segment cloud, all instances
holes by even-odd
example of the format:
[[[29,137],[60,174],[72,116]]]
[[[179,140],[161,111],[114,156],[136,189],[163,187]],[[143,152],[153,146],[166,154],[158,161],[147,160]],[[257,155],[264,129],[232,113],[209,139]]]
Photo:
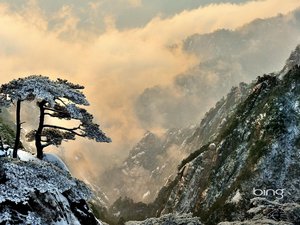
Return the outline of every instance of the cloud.
[[[140,0],[127,0],[132,7],[141,7],[142,5],[142,1]]]
[[[194,33],[208,33],[220,28],[235,29],[257,18],[267,18],[278,15],[280,13],[285,14],[298,7],[300,7],[300,2],[296,0],[285,1],[285,3],[279,0],[267,0],[265,1],[251,1],[244,4],[233,4],[229,3],[219,4],[213,4],[188,11],[184,11],[170,18],[164,19],[158,17],[154,19],[146,25],[142,32],[146,36],[158,34],[165,41],[173,42],[177,40],[181,40]]]
[[[49,19],[33,0],[24,10],[17,13],[11,10],[4,4],[0,4],[0,75],[0,80],[2,84],[14,78],[31,74],[41,74],[64,78],[85,85],[87,96],[91,103],[90,109],[100,123],[102,128],[113,140],[113,144],[89,144],[85,141],[80,141],[81,145],[75,151],[80,152],[87,148],[96,149],[86,154],[92,156],[97,150],[101,164],[98,168],[108,166],[108,157],[116,162],[126,154],[126,150],[136,142],[144,131],[144,127],[135,115],[134,102],[145,89],[158,85],[163,86],[171,86],[175,76],[182,73],[199,62],[194,56],[181,51],[181,40],[195,33],[205,33],[221,28],[234,29],[259,17],[264,18],[287,12],[299,6],[300,2],[296,0],[283,1],[275,0],[266,1],[255,1],[244,4],[229,4],[211,5],[188,11],[184,11],[170,18],[164,19],[156,17],[144,27],[120,31],[114,25],[114,18],[110,17],[106,20],[107,28],[105,33],[100,34],[78,28],[78,19],[72,12],[72,8],[66,5],[51,20],[55,19],[59,21],[54,28],[49,26]],[[73,149],[74,143],[68,143],[68,147]],[[70,161],[74,159],[72,155],[68,157]]]
[[[286,59],[290,53],[300,41],[300,9],[293,13],[283,16],[274,17],[267,20],[257,20],[234,31],[226,30],[219,30],[209,34],[201,35],[194,35],[188,38],[184,43],[184,48],[186,51],[197,55],[201,60],[198,65],[181,74],[177,75],[174,79],[174,83],[168,86],[155,86],[145,89],[138,98],[135,105],[136,113],[142,124],[145,128],[161,126],[165,128],[184,127],[188,124],[195,124],[195,121],[200,121],[204,113],[208,111],[221,97],[227,94],[232,86],[236,86],[240,82],[251,82],[256,76],[280,70],[283,66]]]

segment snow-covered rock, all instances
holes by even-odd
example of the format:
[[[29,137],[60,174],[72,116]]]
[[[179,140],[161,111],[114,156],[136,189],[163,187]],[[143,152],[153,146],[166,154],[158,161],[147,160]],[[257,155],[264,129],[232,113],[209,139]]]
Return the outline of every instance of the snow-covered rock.
[[[226,97],[217,102],[215,106],[206,113],[200,124],[183,128],[173,128],[168,130],[162,135],[157,135],[151,132],[146,132],[144,136],[133,148],[126,159],[119,168],[115,168],[105,173],[105,178],[101,181],[107,185],[105,192],[109,194],[111,199],[113,199],[120,195],[130,197],[136,201],[150,202],[154,200],[160,188],[172,177],[176,176],[177,165],[191,153],[197,150],[203,145],[210,143],[210,149],[215,150],[217,146],[212,142],[223,126],[226,120],[233,112],[238,103],[242,101],[247,96],[249,91],[245,83],[240,83],[238,87],[233,87]],[[150,194],[145,200],[144,195],[149,190]],[[118,193],[111,191],[116,188]]]
[[[44,153],[43,160],[47,162],[51,163],[60,168],[64,170],[69,172],[69,170],[67,166],[62,160],[61,158],[56,155],[51,153]]]
[[[3,224],[48,224],[63,225],[68,224],[73,225],[86,224],[90,225],[95,224],[99,224],[90,210],[86,202],[90,198],[91,193],[84,183],[76,179],[71,177],[67,171],[62,170],[51,164],[40,160],[28,161],[23,161],[5,158],[0,158],[0,223]]]
[[[252,208],[247,211],[248,215],[247,216],[248,220],[229,222],[222,222],[217,225],[290,225],[299,224],[300,218],[300,205],[296,203],[286,203],[282,204],[278,202],[274,201],[270,201],[265,198],[253,198],[251,200]]]
[[[295,225],[292,223],[286,222],[270,220],[270,219],[262,219],[257,220],[249,220],[243,221],[227,222],[222,222],[217,225]]]
[[[130,221],[125,223],[125,225],[201,225],[199,218],[195,217],[192,217],[192,214],[186,214],[178,215],[172,214],[169,214],[165,215],[161,216],[163,217],[155,218],[151,218],[147,219],[144,221]]]
[[[283,69],[280,73],[280,78],[281,78],[290,70],[294,67],[296,66],[300,67],[300,46],[299,44],[293,52],[292,52],[290,56],[286,62],[286,64]]]
[[[48,162],[56,166],[61,169],[65,170],[65,171],[69,172],[69,170],[66,164],[60,158],[60,157],[54,154],[50,153],[44,153],[43,161]],[[17,153],[17,156],[19,160],[24,161],[38,161],[41,159],[39,159],[34,155],[33,154],[22,149],[19,149]],[[6,157],[6,156],[11,158],[13,153],[13,149],[9,147],[7,144],[5,150],[0,150],[0,157]]]
[[[297,63],[299,47],[290,56],[294,61],[294,66],[289,68],[280,80],[276,73],[264,75],[250,84],[248,89],[253,91],[232,109],[231,115],[216,134],[211,142],[216,144],[216,150],[211,149],[208,144],[204,145],[198,150],[185,159],[179,167],[177,177],[165,187],[157,202],[164,202],[164,207],[160,210],[160,214],[177,213],[181,214],[192,212],[200,217],[203,223],[214,224],[225,220],[232,221],[240,221],[248,215],[252,203],[250,200],[256,196],[265,197],[270,201],[276,201],[280,204],[300,204],[300,165],[299,167],[300,157],[299,151],[300,147],[300,116],[299,112],[300,80],[300,69]],[[253,218],[257,220],[276,220],[271,218]],[[288,224],[292,221],[279,218]],[[184,168],[192,168],[187,170]]]
[[[0,157],[2,157],[6,156],[6,152],[2,150],[0,150]]]
[[[40,160],[35,157],[37,156],[35,156],[29,152],[22,150],[19,149],[17,153],[17,156],[19,160],[24,161],[37,161]],[[8,152],[9,156],[12,157],[12,148],[11,151]]]

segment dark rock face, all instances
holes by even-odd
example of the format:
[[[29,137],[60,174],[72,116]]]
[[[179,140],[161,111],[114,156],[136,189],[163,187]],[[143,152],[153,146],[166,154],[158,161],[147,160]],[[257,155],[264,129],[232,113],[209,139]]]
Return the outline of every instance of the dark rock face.
[[[39,160],[31,162],[24,162],[17,160],[13,160],[5,158],[0,158],[0,165],[0,224],[46,224],[85,224],[94,225],[101,224],[94,216],[90,210],[86,202],[89,198],[91,194],[88,188],[80,181],[71,177],[69,173],[58,168],[48,163]]]
[[[251,199],[260,195],[270,201],[277,201],[281,204],[300,203],[300,182],[299,178],[300,172],[299,160],[300,110],[300,67],[299,46],[288,59],[287,64],[279,74],[271,74],[260,77],[248,87],[250,94],[238,104],[233,110],[230,117],[226,119],[224,125],[216,132],[212,141],[213,145],[205,145],[185,159],[179,168],[176,185],[170,188],[170,194],[161,213],[186,213],[191,212],[200,217],[205,224],[215,224],[222,221],[238,221],[243,220],[248,216],[247,212],[251,206]],[[283,191],[282,196],[275,195],[279,191]],[[270,190],[267,194],[263,191]],[[291,219],[285,222],[293,222]]]

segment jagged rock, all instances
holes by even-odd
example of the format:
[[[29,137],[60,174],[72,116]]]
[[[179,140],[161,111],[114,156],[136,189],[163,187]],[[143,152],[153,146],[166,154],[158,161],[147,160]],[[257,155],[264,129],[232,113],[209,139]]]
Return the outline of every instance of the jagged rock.
[[[290,56],[286,62],[286,64],[283,69],[280,73],[281,76],[285,76],[283,75],[285,74],[290,70],[296,66],[300,67],[300,46],[299,44],[293,52],[292,52]]]
[[[146,132],[144,136],[133,148],[130,152],[127,158],[120,167],[108,171],[104,174],[104,178],[101,182],[107,184],[105,192],[108,193],[110,199],[114,199],[119,196],[128,196],[132,198],[136,201],[150,202],[155,198],[160,187],[165,184],[171,174],[175,172],[178,162],[187,155],[179,150],[180,146],[184,141],[188,137],[192,134],[193,128],[189,127],[184,129],[171,129],[162,136],[159,136],[151,132]],[[133,182],[136,185],[132,185]]]
[[[207,112],[199,125],[186,127],[181,129],[177,128],[170,129],[163,135],[159,136],[151,132],[146,132],[144,136],[130,152],[128,158],[124,161],[122,166],[106,172],[105,179],[101,181],[109,187],[104,191],[110,195],[110,199],[114,198],[111,196],[128,196],[137,201],[152,202],[155,198],[160,188],[167,183],[170,179],[176,175],[176,169],[178,164],[189,154],[200,148],[201,146],[213,141],[216,136],[233,112],[238,103],[245,99],[249,92],[246,83],[240,83],[239,87],[233,87],[226,97],[217,102],[214,108]],[[211,148],[216,148],[216,144],[211,142]],[[146,198],[142,197],[149,193]]]
[[[216,148],[216,144],[215,143],[211,143],[209,146],[210,151],[211,150],[215,150]]]
[[[262,225],[266,224],[275,225],[292,225],[300,223],[300,205],[296,203],[286,203],[282,204],[276,201],[270,201],[264,198],[254,198],[250,201],[253,207],[247,211],[248,217],[252,218],[247,220],[242,221],[226,222],[222,222],[217,225],[255,225],[253,224]]]
[[[68,172],[57,167],[49,163],[39,160],[26,162],[4,158],[0,158],[0,224],[7,224],[70,224],[74,225],[79,224],[97,225],[101,224],[90,211],[86,202],[90,197],[91,193],[84,183],[72,177]]]
[[[150,218],[144,221],[131,221],[124,223],[127,225],[171,225],[201,225],[199,218],[195,217],[191,217],[193,216],[190,214],[174,215],[176,214],[168,214],[158,218]]]
[[[215,224],[224,220],[233,221],[241,221],[246,217],[251,204],[250,200],[255,196],[253,189],[274,190],[285,189],[283,197],[273,194],[267,195],[268,200],[278,200],[280,204],[299,203],[300,199],[300,168],[299,164],[300,158],[299,152],[300,118],[300,69],[297,62],[279,79],[282,74],[270,74],[260,77],[248,86],[249,94],[241,102],[237,103],[219,131],[215,133],[213,141],[216,145],[216,150],[210,149],[207,143],[183,161],[179,168],[179,172],[172,186],[167,187],[168,197],[161,214],[172,213],[187,213],[192,212],[200,217],[205,224]],[[190,169],[185,172],[185,177],[180,171],[188,165]],[[299,47],[289,57],[294,59],[297,54]]]
[[[300,146],[300,69],[298,63],[294,63],[292,67],[286,66],[288,71],[263,75],[248,85],[243,84],[237,88],[233,88],[227,96],[216,104],[216,107],[209,111],[201,123],[188,138],[184,139],[179,148],[188,151],[199,144],[199,149],[188,156],[179,166],[177,175],[162,188],[154,202],[145,206],[145,211],[152,216],[163,216],[167,214],[180,215],[190,212],[199,217],[204,224],[211,225],[224,221],[237,221],[231,223],[242,224],[299,224],[298,211],[300,199],[300,168],[299,164],[300,158],[299,152]],[[265,202],[255,207],[257,193],[269,202],[267,207]],[[296,57],[299,47],[290,56],[293,62],[298,62]],[[160,143],[155,147],[160,148]],[[148,145],[143,145],[146,150]],[[287,65],[292,61],[288,60]],[[257,192],[253,190],[262,190]]]
[[[271,220],[267,219],[262,219],[264,220],[253,220],[249,221],[249,220],[241,222],[242,221],[232,222],[222,222],[217,225],[293,225],[293,223],[278,221]]]

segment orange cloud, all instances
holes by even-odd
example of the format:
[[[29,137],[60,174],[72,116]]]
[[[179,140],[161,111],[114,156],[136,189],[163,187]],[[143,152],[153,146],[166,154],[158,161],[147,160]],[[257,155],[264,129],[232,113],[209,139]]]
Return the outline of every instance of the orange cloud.
[[[145,28],[141,31],[141,35],[147,38],[150,36],[155,36],[155,34],[159,34],[156,38],[166,42],[172,42],[181,40],[194,33],[208,33],[220,28],[235,29],[257,18],[267,18],[275,16],[279,14],[285,14],[299,7],[300,7],[300,2],[296,0],[280,1],[282,0],[262,0],[260,1],[250,1],[244,4],[234,4],[230,3],[214,4],[188,11],[184,11],[171,18],[165,19],[158,17],[149,22]]]
[[[113,18],[107,18],[108,29],[105,33],[98,35],[79,30],[76,25],[78,21],[66,5],[56,16],[67,18],[65,23],[49,31],[47,18],[43,14],[36,6],[34,2],[21,14],[10,11],[6,5],[0,5],[0,82],[3,83],[17,77],[32,74],[50,75],[54,77],[61,77],[85,85],[87,96],[91,103],[91,110],[102,125],[103,130],[114,140],[111,145],[93,144],[93,148],[100,148],[105,162],[112,151],[116,158],[119,154],[120,149],[129,148],[134,142],[138,140],[143,130],[137,121],[132,106],[136,96],[140,94],[145,88],[158,84],[167,85],[173,82],[174,76],[185,71],[199,61],[192,56],[188,55],[180,50],[180,44],[181,40],[195,33],[205,33],[221,28],[234,29],[257,18],[264,18],[287,12],[300,6],[299,0],[268,0],[249,2],[245,4],[227,4],[211,5],[180,13],[171,18],[163,19],[156,17],[144,27],[121,31],[115,28]],[[169,46],[177,43],[177,47],[170,50]],[[136,4],[140,1],[129,1]],[[86,148],[84,144],[80,149]],[[127,155],[124,151],[122,155]],[[71,142],[68,146],[72,146]]]

